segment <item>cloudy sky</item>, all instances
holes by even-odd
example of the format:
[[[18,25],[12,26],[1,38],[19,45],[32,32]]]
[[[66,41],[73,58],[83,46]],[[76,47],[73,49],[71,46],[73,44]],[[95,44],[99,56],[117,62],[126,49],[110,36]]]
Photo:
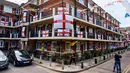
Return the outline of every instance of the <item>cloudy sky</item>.
[[[105,5],[111,2],[116,1],[114,0],[92,0],[94,1],[100,6],[113,16],[116,18],[117,18],[117,21],[118,19],[121,23],[121,25],[119,26],[124,27],[128,27],[129,26],[130,28],[130,17],[126,18],[125,17],[126,12],[127,12],[124,6],[120,3],[116,3],[110,6],[105,7]],[[29,0],[7,0],[18,4],[25,3]],[[130,4],[130,0],[126,0],[129,2]]]

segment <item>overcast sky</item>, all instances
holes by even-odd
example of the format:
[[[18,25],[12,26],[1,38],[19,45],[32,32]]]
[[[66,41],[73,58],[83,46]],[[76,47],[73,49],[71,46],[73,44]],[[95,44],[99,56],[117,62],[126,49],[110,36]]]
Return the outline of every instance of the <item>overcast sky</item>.
[[[130,28],[130,17],[126,18],[125,19],[126,10],[124,6],[120,3],[117,3],[113,5],[105,7],[105,5],[111,2],[116,1],[114,0],[92,0],[94,1],[100,6],[105,9],[108,13],[112,14],[112,17],[113,15],[116,19],[117,17],[117,21],[118,19],[121,23],[121,25],[119,26],[124,27],[128,27],[129,26]],[[15,3],[16,3],[20,5],[21,3],[25,3],[29,0],[7,0]],[[126,0],[129,2],[130,4],[130,0]]]

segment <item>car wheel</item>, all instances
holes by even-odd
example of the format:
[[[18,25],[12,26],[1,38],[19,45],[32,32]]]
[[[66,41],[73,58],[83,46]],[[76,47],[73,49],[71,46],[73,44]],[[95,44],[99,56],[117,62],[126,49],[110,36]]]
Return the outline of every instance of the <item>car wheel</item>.
[[[13,65],[16,66],[16,61],[13,61]]]
[[[8,69],[8,65],[7,67],[4,69]]]

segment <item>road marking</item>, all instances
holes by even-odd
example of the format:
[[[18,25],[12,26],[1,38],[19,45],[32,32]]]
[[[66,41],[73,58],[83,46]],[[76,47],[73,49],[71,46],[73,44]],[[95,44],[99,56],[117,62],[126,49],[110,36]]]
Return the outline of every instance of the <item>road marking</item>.
[[[130,66],[129,66],[126,71],[125,73],[129,73],[128,72],[130,68]]]
[[[123,71],[122,73],[126,73],[127,69],[128,71],[130,67],[130,63]]]

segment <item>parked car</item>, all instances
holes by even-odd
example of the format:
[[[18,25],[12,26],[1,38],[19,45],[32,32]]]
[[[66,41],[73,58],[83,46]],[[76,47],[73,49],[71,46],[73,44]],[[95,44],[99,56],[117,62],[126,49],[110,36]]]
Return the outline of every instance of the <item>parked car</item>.
[[[29,55],[27,51],[23,50],[19,50],[13,49],[14,50],[10,50],[8,54],[9,62],[10,62],[15,66],[20,65],[18,66],[22,65],[25,65],[32,64],[32,59],[30,55]]]
[[[2,51],[0,49],[0,69],[8,68],[9,63],[8,59]]]

